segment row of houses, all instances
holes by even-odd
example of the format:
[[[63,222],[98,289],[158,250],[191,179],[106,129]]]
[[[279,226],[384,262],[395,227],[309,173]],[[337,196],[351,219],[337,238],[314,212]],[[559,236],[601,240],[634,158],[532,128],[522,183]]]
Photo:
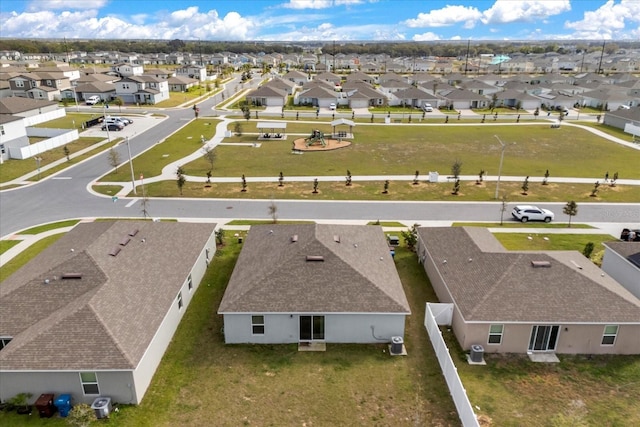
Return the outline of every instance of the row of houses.
[[[183,67],[172,70],[152,68],[145,69],[142,65],[118,63],[101,73],[96,73],[89,70],[66,66],[39,67],[34,70],[24,68],[10,67],[0,68],[0,98],[9,96],[24,97],[41,100],[56,101],[68,100],[72,102],[82,102],[92,96],[98,96],[106,102],[119,97],[124,103],[137,104],[156,104],[169,98],[169,92],[183,92],[202,83],[210,80],[213,76],[208,76],[204,67]]]
[[[247,95],[247,100],[256,106],[285,106],[292,97],[294,104],[327,107],[332,103],[350,108],[364,108],[378,106],[406,106],[419,108],[426,104],[436,107],[459,110],[468,109],[484,109],[490,107],[503,107],[533,111],[540,108],[557,109],[580,107],[589,107],[606,111],[632,107],[640,105],[640,80],[631,74],[608,77],[592,73],[586,73],[572,76],[557,74],[532,76],[528,75],[502,76],[488,75],[472,79],[460,73],[437,76],[427,73],[399,74],[391,72],[375,75],[356,71],[343,75],[328,72],[308,73],[294,70],[281,75],[274,73],[269,81]]]
[[[556,52],[534,53],[525,53],[515,52],[509,55],[480,54],[469,58],[433,56],[395,56],[385,53],[370,54],[344,53],[337,52],[333,49],[308,48],[296,53],[259,53],[255,54],[226,52],[209,53],[191,52],[181,52],[142,54],[133,52],[101,51],[94,52],[74,51],[67,53],[53,53],[25,54],[15,51],[0,51],[0,63],[21,63],[34,66],[43,61],[56,61],[78,65],[112,65],[120,63],[145,66],[169,65],[231,67],[238,69],[247,64],[256,67],[266,66],[317,71],[357,70],[369,73],[397,72],[402,73],[427,72],[447,74],[458,71],[481,74],[546,73],[568,72],[575,73],[590,72],[623,73],[640,71],[640,53],[636,50],[621,50],[603,55],[601,51],[583,52],[576,51],[561,54]]]
[[[110,396],[115,402],[140,404],[164,353],[215,252],[215,225],[163,222],[117,221],[80,224],[3,282],[0,292],[0,400],[22,393],[71,393],[75,402],[91,402],[97,395]],[[640,289],[636,280],[640,273],[640,242],[607,242],[602,271],[577,251],[545,252],[507,252],[486,229],[462,227],[423,227],[418,230],[417,254],[441,303],[451,306],[453,331],[464,351],[477,344],[494,353],[640,354]],[[413,315],[382,228],[377,226],[295,224],[251,226],[219,307],[210,307],[223,318],[225,344],[389,343],[395,337],[403,337],[407,317]]]

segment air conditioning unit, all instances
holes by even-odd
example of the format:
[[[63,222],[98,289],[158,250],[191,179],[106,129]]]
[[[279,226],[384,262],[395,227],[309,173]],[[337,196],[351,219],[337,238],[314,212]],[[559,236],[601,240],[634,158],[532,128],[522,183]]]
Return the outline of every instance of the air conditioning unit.
[[[484,349],[482,345],[472,345],[471,347],[469,359],[471,363],[482,363],[483,359]]]
[[[393,354],[402,354],[403,350],[403,338],[399,336],[396,336],[391,338],[391,347],[390,352]]]

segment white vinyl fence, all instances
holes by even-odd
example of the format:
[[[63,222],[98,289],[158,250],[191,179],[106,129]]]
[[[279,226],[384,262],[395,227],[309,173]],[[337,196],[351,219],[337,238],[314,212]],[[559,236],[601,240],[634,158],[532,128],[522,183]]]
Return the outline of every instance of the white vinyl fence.
[[[436,317],[448,319],[450,325],[451,316],[453,309],[452,304],[440,304],[426,303],[425,318],[424,324],[435,352],[453,400],[458,412],[459,417],[464,427],[480,427],[467,395],[445,342],[440,331]],[[446,324],[446,319],[445,322],[440,322]]]

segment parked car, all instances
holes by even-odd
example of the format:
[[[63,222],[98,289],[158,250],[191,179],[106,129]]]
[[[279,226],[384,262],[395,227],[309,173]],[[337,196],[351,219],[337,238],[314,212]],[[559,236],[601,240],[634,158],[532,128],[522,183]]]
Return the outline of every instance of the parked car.
[[[329,109],[332,110],[336,110],[336,105],[335,103],[331,103],[329,106]]]
[[[122,131],[120,130],[124,129],[124,125],[120,123],[108,123],[103,125],[101,129],[104,131],[106,130],[113,131]]]
[[[95,95],[93,96],[91,96],[85,100],[87,106],[88,105],[94,105],[99,103],[103,101],[102,100],[99,96]]]
[[[112,123],[116,123],[124,125],[122,126],[127,126],[129,123],[129,121],[119,117],[115,117],[109,116],[105,118],[104,123],[108,123],[106,124]]]
[[[121,121],[126,125],[134,123],[133,122],[133,120],[127,117],[114,117],[117,119]]]
[[[516,219],[524,223],[528,221],[540,221],[549,222],[554,219],[554,213],[551,211],[546,209],[542,209],[535,206],[525,205],[520,205],[513,208],[512,212],[512,216]]]
[[[427,103],[423,105],[423,111],[428,112],[433,112],[433,108],[431,104]]]
[[[640,229],[632,229],[624,228],[621,233],[620,240],[625,241],[640,241]]]

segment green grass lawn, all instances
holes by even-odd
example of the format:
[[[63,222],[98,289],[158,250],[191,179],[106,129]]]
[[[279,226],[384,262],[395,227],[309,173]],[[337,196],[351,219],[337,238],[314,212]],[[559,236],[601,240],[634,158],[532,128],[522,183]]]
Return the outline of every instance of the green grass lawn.
[[[65,158],[64,147],[60,146],[37,155],[43,160],[40,161],[41,169],[40,179],[44,177],[75,164],[101,150],[107,149],[109,147],[103,146],[84,155],[79,157],[73,158],[68,162],[66,162],[55,168],[47,170],[41,170],[44,166],[61,159]],[[17,159],[10,159],[4,162],[0,167],[0,183],[7,182],[20,177],[28,173],[36,170],[37,165],[33,158],[19,160]],[[65,145],[71,154],[91,146],[103,140],[103,138],[93,137],[82,137]],[[37,176],[33,176],[32,180],[37,180]],[[118,141],[114,140],[114,143]]]
[[[80,220],[67,220],[65,221],[61,221],[42,225],[34,227],[20,232],[19,234],[29,235],[33,235],[38,234],[43,232],[60,228],[68,227],[73,226],[80,222]]]
[[[295,135],[290,135],[287,141],[263,141],[259,148],[240,146],[220,146],[215,149],[217,156],[213,170],[213,176],[239,176],[243,174],[257,176],[277,176],[281,170],[285,176],[303,175],[308,176],[343,175],[348,168],[355,175],[413,175],[417,169],[424,176],[430,171],[439,171],[442,176],[449,175],[453,162],[458,158],[462,163],[462,175],[475,175],[483,168],[489,175],[497,175],[501,149],[495,135],[507,144],[501,175],[542,176],[548,168],[551,183],[556,176],[592,177],[617,172],[620,178],[640,178],[640,170],[636,166],[640,160],[640,152],[609,142],[582,129],[566,126],[559,129],[550,129],[548,125],[498,126],[436,126],[412,125],[392,126],[358,124],[354,129],[355,137],[351,146],[338,150],[291,155],[291,146]],[[157,175],[163,166],[181,157],[200,150],[199,135],[204,134],[208,139],[212,134],[202,122],[211,122],[211,132],[217,120],[197,120],[149,151],[134,159],[135,167],[149,177]],[[288,122],[287,132],[305,135],[315,128],[327,133],[332,129],[326,120],[307,124]],[[183,166],[187,175],[205,176],[210,167],[207,161],[201,158]],[[128,179],[122,169],[118,174],[111,174],[101,180],[122,181]],[[240,138],[233,136],[230,140],[236,142],[256,142],[258,137],[246,135]],[[254,121],[241,121],[245,132],[254,131]]]
[[[0,268],[0,283],[7,277],[8,277],[28,262],[39,253],[64,235],[62,234],[56,234],[37,241],[27,249],[19,254],[1,267]],[[0,414],[0,425],[2,425],[2,419]]]
[[[581,251],[588,242],[593,242],[597,248],[603,249],[602,244],[603,242],[615,240],[615,238],[607,234],[556,234],[534,233],[495,233],[494,235],[507,250],[533,250],[537,251],[556,250],[576,250]]]
[[[505,217],[505,220],[502,225],[498,222],[491,223],[487,222],[456,222],[452,223],[452,226],[472,226],[494,228],[550,228],[554,229],[559,228],[567,228],[569,224],[563,223],[552,223],[536,222],[522,223],[518,221],[513,221],[511,217]],[[572,223],[570,228],[589,229],[595,228],[587,224]]]
[[[247,183],[246,192],[242,192],[241,178],[238,174],[237,183],[213,183],[208,187],[202,182],[186,182],[182,188],[183,197],[216,198],[263,199],[337,200],[367,200],[472,201],[495,201],[495,183],[487,182],[479,187],[472,181],[461,182],[461,187],[458,195],[452,195],[453,183],[421,183],[415,186],[409,181],[390,182],[388,193],[383,195],[384,182],[354,182],[348,188],[344,182],[318,182],[318,193],[313,194],[313,182],[286,183],[286,179],[283,187],[279,187],[275,174],[273,183]],[[500,194],[506,194],[509,203],[533,201],[540,202],[566,202],[571,199],[578,203],[587,202],[640,202],[640,186],[627,186],[619,185],[615,187],[601,186],[597,197],[589,197],[593,185],[583,184],[552,184],[544,186],[538,183],[530,185],[527,197],[522,195],[521,182],[504,182],[500,183]],[[146,192],[150,197],[181,197],[176,180],[145,184]],[[504,219],[510,222],[510,212],[505,212]],[[500,219],[500,210],[496,208],[496,222]]]
[[[0,240],[0,254],[4,253],[5,252],[14,246],[15,246],[21,242],[20,240]]]

